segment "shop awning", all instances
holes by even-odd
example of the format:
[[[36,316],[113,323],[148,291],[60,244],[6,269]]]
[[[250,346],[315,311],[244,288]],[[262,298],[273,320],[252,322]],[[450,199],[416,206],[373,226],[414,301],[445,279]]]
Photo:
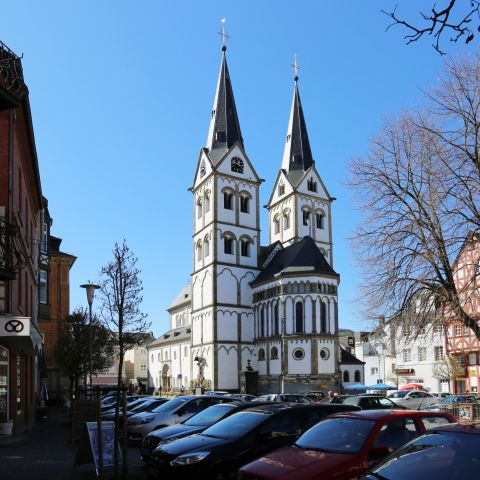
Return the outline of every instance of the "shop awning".
[[[42,337],[37,327],[32,321],[30,317],[22,317],[11,315],[0,315],[0,342],[4,345],[18,349],[28,354],[35,355],[40,354],[42,347]]]

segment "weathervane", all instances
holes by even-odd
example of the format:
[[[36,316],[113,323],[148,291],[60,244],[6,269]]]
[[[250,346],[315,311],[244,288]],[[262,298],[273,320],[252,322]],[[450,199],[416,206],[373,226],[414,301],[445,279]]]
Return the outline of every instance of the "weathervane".
[[[224,18],[221,19],[222,26],[222,30],[218,32],[219,34],[222,38],[222,50],[226,50],[226,45],[227,41],[230,37],[227,33],[225,27],[225,25],[226,19]]]
[[[297,62],[297,57],[295,53],[294,55],[294,62],[291,66],[293,67],[295,75],[294,80],[297,81],[298,79],[298,73],[301,68],[300,67]]]

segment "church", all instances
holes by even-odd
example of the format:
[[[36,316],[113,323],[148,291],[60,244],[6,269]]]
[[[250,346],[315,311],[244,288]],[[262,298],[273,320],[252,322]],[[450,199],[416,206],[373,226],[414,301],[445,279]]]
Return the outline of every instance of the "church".
[[[338,288],[341,276],[334,270],[332,230],[332,205],[333,201],[316,168],[310,145],[296,76],[283,156],[268,203],[269,245],[260,245],[260,187],[262,182],[245,150],[226,57],[226,46],[222,47],[221,64],[206,145],[200,151],[191,188],[194,209],[192,246],[193,268],[190,284],[184,287],[169,308],[170,330],[148,345],[149,386],[164,390],[186,388],[199,383],[215,390],[239,391],[241,373],[248,368],[258,372],[258,391],[275,393],[338,389],[340,353],[338,338]]]

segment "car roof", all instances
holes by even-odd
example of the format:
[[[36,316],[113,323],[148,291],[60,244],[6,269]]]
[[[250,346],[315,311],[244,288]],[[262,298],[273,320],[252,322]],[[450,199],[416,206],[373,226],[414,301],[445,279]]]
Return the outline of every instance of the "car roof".
[[[445,416],[440,412],[430,412],[414,410],[399,410],[381,409],[376,410],[364,410],[352,412],[338,413],[333,416],[336,417],[349,417],[366,419],[373,420],[379,420],[385,418],[390,418],[410,416],[440,416]]]
[[[464,423],[455,423],[442,425],[428,431],[428,433],[439,431],[454,432],[458,432],[472,434],[480,434],[480,422],[466,422]]]
[[[330,410],[334,409],[343,410],[347,407],[353,407],[351,406],[346,406],[339,404],[329,404],[314,403],[306,404],[298,403],[276,402],[269,403],[267,402],[258,404],[256,401],[255,404],[249,404],[248,411],[254,411],[258,413],[277,413],[289,409],[291,410],[296,409],[326,409]]]

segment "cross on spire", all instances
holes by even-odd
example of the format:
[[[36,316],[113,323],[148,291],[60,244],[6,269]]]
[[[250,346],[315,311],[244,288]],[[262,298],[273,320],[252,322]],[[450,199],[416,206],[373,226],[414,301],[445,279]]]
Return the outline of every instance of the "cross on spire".
[[[297,57],[295,53],[294,56],[294,63],[292,64],[291,65],[294,70],[295,75],[294,80],[297,81],[298,79],[298,73],[301,68],[300,67],[297,62]]]
[[[224,18],[221,19],[222,26],[222,30],[218,32],[219,34],[222,38],[222,50],[225,51],[226,49],[226,45],[227,41],[230,37],[227,33],[225,27],[225,25],[226,19]]]

